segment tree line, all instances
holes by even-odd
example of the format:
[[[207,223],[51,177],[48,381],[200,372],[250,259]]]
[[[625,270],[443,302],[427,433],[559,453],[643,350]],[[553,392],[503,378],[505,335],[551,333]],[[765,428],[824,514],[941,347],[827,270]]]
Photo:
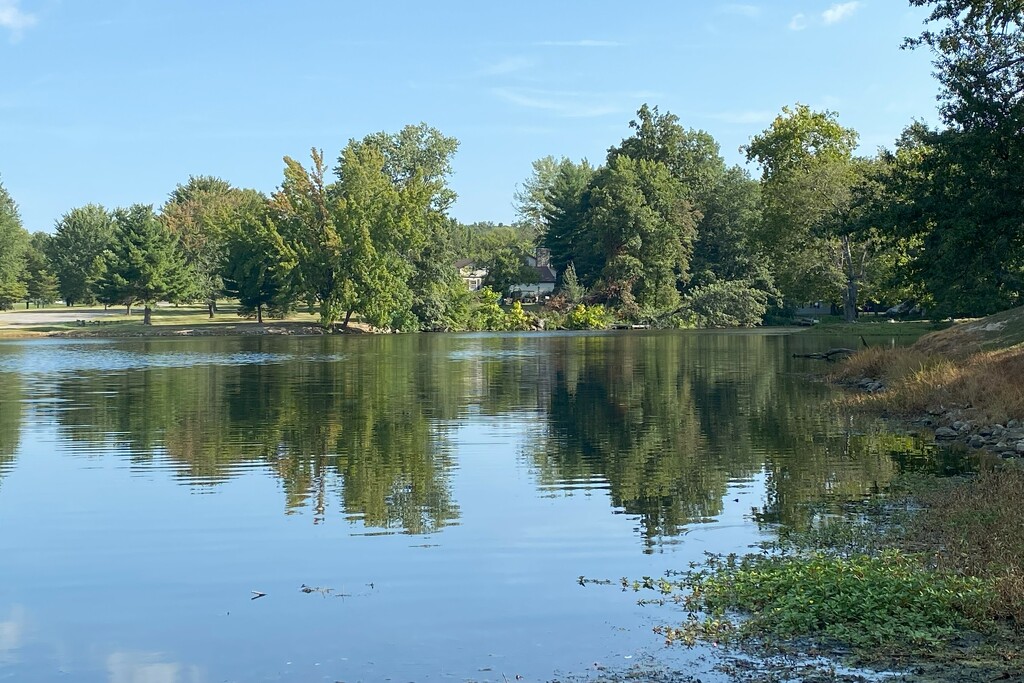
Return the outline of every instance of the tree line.
[[[58,220],[54,234],[25,232],[11,196],[0,186],[0,307],[22,301],[143,305],[147,322],[154,301],[205,302],[213,316],[218,297],[236,297],[244,314],[278,316],[302,305],[318,311],[323,326],[346,325],[355,317],[377,328],[397,330],[524,329],[535,323],[519,306],[506,311],[498,303],[509,287],[534,276],[524,258],[543,246],[559,275],[559,291],[545,313],[563,326],[598,327],[610,318],[666,326],[749,326],[785,316],[808,301],[834,304],[852,321],[862,307],[912,301],[937,317],[985,314],[1024,303],[1024,163],[1024,43],[1020,3],[985,0],[909,0],[931,10],[921,35],[906,40],[904,48],[931,50],[941,88],[940,127],[910,122],[893,146],[869,156],[856,155],[858,132],[841,124],[837,113],[790,105],[740,150],[761,176],[725,163],[716,140],[705,131],[686,128],[675,115],[644,103],[630,123],[631,135],[610,148],[602,165],[550,156],[538,160],[514,197],[519,220],[514,225],[460,224],[448,215],[456,196],[447,183],[458,141],[424,124],[348,142],[331,169],[318,149],[305,164],[286,156],[282,182],[270,196],[203,175],[176,187],[162,207],[138,205],[112,211],[93,205],[73,209]],[[458,258],[471,259],[487,271],[487,289],[471,295],[453,266]]]

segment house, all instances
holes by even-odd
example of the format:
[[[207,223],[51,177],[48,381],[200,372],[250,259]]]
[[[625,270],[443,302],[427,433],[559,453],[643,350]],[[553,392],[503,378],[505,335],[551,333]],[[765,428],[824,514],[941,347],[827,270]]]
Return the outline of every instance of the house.
[[[470,259],[459,259],[454,265],[460,276],[466,284],[470,291],[476,291],[480,289],[484,280],[489,272],[486,269],[480,268]]]
[[[527,256],[525,260],[527,266],[536,272],[536,281],[531,283],[523,283],[510,286],[510,292],[513,297],[529,300],[538,300],[554,291],[557,280],[557,272],[550,266],[550,251],[545,248],[538,248],[534,256]]]

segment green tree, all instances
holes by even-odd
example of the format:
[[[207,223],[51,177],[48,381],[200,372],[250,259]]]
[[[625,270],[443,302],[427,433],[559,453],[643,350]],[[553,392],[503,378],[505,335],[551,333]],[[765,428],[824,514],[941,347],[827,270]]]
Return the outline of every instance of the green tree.
[[[696,234],[696,217],[682,184],[672,176],[665,163],[617,155],[594,176],[590,193],[587,227],[590,239],[601,246],[605,263],[598,289],[606,300],[618,306],[625,316],[634,319],[652,319],[673,312],[679,305],[679,287],[688,280],[690,259]]]
[[[60,296],[68,306],[78,303],[91,303],[97,300],[97,285],[101,276],[105,251],[110,248],[113,238],[113,216],[102,206],[91,204],[68,211],[57,221],[55,233],[49,244],[47,255],[59,282]]]
[[[178,184],[159,212],[161,219],[177,237],[186,260],[194,275],[190,296],[206,303],[211,319],[215,315],[217,297],[222,293],[224,285],[220,271],[225,257],[227,232],[242,204],[252,201],[244,191],[238,190],[222,179],[210,176],[191,176],[185,185]]]
[[[0,183],[0,309],[10,308],[15,302],[24,300],[27,292],[23,276],[25,268],[25,254],[29,247],[29,235],[22,225],[20,215],[16,204],[6,189]]]
[[[38,306],[52,304],[58,299],[59,289],[57,278],[53,275],[49,261],[46,255],[50,250],[51,234],[39,231],[31,235],[30,243],[25,256],[26,267],[25,271],[26,297],[26,309],[32,302]]]
[[[816,112],[806,105],[798,104],[794,108],[786,107],[767,129],[753,138],[744,149],[748,160],[757,162],[762,167],[762,220],[754,238],[758,247],[775,267],[775,278],[786,302],[798,303],[822,299],[844,299],[848,320],[856,313],[857,281],[847,260],[863,250],[863,245],[854,245],[854,234],[840,227],[851,202],[851,189],[857,180],[857,170],[852,154],[857,142],[857,132],[838,124],[835,112]]]
[[[291,157],[285,157],[284,180],[271,200],[274,211],[272,218],[291,249],[295,251],[298,261],[296,284],[298,293],[312,305],[319,305],[321,325],[329,329],[347,309],[346,324],[354,306],[355,295],[351,274],[354,265],[353,246],[344,240],[334,220],[339,209],[337,195],[329,189],[325,174],[322,151],[313,148],[311,152],[312,163],[309,171]]]
[[[635,159],[661,162],[668,168],[670,173],[684,188],[685,198],[700,209],[711,194],[725,170],[725,164],[720,154],[719,145],[709,133],[699,130],[682,128],[678,117],[670,113],[661,114],[657,106],[653,107],[644,104],[637,112],[637,119],[630,122],[629,127],[635,131],[633,136],[625,139],[616,147],[611,148],[608,153],[608,163],[621,154]]]
[[[151,324],[152,304],[162,300],[179,300],[188,289],[191,276],[176,238],[153,212],[152,206],[136,204],[126,209],[119,209],[114,212],[114,236],[105,260],[105,268],[99,288],[102,303],[126,305],[129,314],[134,303],[144,304],[144,324]]]
[[[600,246],[592,242],[586,232],[587,226],[586,216],[589,207],[590,185],[596,170],[585,160],[576,163],[564,158],[559,164],[558,171],[546,193],[545,205],[543,210],[544,232],[541,238],[541,244],[550,250],[551,263],[557,272],[563,272],[570,262],[574,263],[580,281],[588,286],[592,285],[599,277],[604,264]]]
[[[902,175],[905,213],[893,234],[916,245],[907,266],[934,303],[934,315],[982,315],[1024,303],[1024,227],[1019,220],[1024,183],[1020,170],[1024,163],[1024,101],[1019,97],[1024,83],[1024,5],[1015,0],[910,0],[913,5],[931,8],[925,31],[905,44],[909,46],[931,49],[941,87],[941,114],[947,128],[933,132],[916,125],[908,131],[920,153],[917,168]]]
[[[226,293],[239,298],[240,314],[256,313],[258,323],[263,324],[263,310],[269,306],[272,310],[286,310],[290,302],[290,275],[297,263],[295,253],[285,242],[277,230],[267,207],[251,206],[248,211],[239,214],[238,219],[226,228],[225,235],[226,260],[223,268]]]
[[[538,239],[544,230],[546,217],[554,210],[551,194],[562,167],[573,163],[565,157],[558,159],[550,155],[532,162],[532,174],[515,190],[513,204],[518,216],[529,228],[532,233],[531,238]]]

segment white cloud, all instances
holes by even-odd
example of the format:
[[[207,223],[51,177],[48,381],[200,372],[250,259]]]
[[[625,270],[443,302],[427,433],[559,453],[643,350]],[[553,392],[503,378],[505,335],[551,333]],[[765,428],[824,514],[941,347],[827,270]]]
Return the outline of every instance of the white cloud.
[[[838,3],[833,5],[822,13],[822,19],[826,25],[829,25],[840,22],[850,17],[862,4],[855,0],[850,2]]]
[[[481,75],[505,75],[528,69],[536,64],[535,60],[520,56],[518,57],[509,57],[484,67],[477,73]]]
[[[536,44],[541,46],[554,47],[621,47],[625,45],[621,42],[604,40],[583,39],[581,40],[554,41],[543,41]]]
[[[36,16],[19,9],[19,0],[0,0],[0,26],[9,30],[13,39],[18,39],[24,30],[34,25],[37,21]]]
[[[720,11],[726,14],[731,14],[753,19],[760,16],[762,12],[762,8],[756,5],[748,4],[729,4],[722,7]]]
[[[789,30],[799,31],[808,27],[806,16],[802,13],[798,13],[792,17],[789,23]]]
[[[521,107],[547,111],[564,118],[591,118],[627,112],[635,102],[650,99],[653,94],[647,91],[610,93],[548,90],[529,88],[492,88],[491,93],[502,100]]]

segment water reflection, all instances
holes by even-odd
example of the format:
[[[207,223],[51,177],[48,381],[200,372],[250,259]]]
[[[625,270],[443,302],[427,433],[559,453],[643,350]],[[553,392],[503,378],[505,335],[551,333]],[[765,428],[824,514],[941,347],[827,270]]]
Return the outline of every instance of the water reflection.
[[[20,442],[20,435],[23,418],[23,408],[22,383],[19,374],[8,372],[0,372],[0,486],[2,486],[4,476],[13,466],[14,458]]]
[[[321,522],[335,499],[346,517],[370,528],[422,534],[456,523],[460,513],[450,485],[458,460],[448,437],[457,427],[487,415],[517,427],[541,487],[546,490],[608,489],[612,506],[638,518],[648,547],[681,532],[687,525],[719,516],[729,484],[764,475],[768,491],[754,514],[760,521],[800,525],[809,503],[848,499],[885,486],[897,471],[896,459],[921,448],[910,439],[861,429],[826,408],[830,388],[808,380],[791,356],[799,338],[749,334],[653,334],[583,335],[422,335],[354,338],[162,340],[62,347],[52,344],[5,346],[0,385],[0,476],[10,467],[27,405],[38,423],[52,420],[71,453],[118,453],[139,470],[164,469],[197,491],[206,491],[247,471],[263,470],[281,481],[286,513],[308,511]],[[31,402],[21,386],[31,377]]]

